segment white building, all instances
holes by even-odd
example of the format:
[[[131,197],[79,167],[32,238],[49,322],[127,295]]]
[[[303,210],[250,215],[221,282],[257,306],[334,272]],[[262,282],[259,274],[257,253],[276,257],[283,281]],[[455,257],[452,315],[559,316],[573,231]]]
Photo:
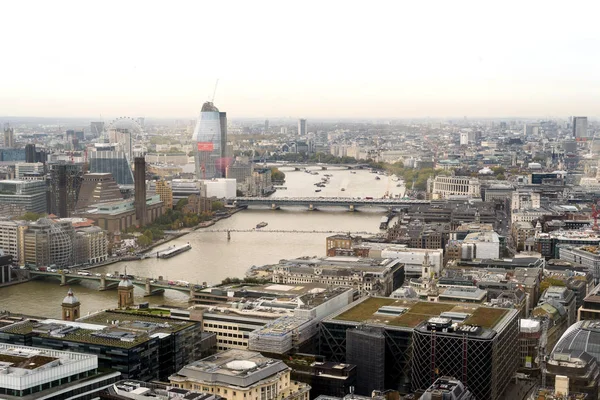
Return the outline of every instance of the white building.
[[[20,179],[18,180],[24,179],[25,174],[44,174],[44,163],[15,163],[15,179]]]
[[[439,275],[443,264],[443,249],[426,249],[410,248],[398,246],[391,246],[381,250],[381,257],[386,259],[391,258],[396,259],[405,265],[405,274],[408,275],[420,276],[423,262],[426,254],[428,254],[432,272]]]
[[[486,231],[484,232],[469,233],[463,241],[463,247],[473,245],[475,251],[471,258],[484,259],[496,259],[500,258],[500,242],[498,234],[495,232]]]
[[[478,179],[468,177],[446,176],[436,176],[432,183],[431,189],[432,199],[444,199],[456,195],[466,196],[469,198],[480,198],[481,196],[480,183]]]
[[[215,197],[219,199],[228,198],[232,198],[236,197],[236,179],[218,178],[219,179],[206,180],[202,182],[206,185],[206,197]]]
[[[535,209],[539,209],[541,206],[541,196],[539,192],[527,191],[514,191],[512,195],[511,209],[514,210]]]
[[[74,376],[81,376],[94,375],[98,365],[98,356],[88,354],[53,350],[8,344],[0,344],[0,398],[5,398],[1,395],[18,396],[35,396],[33,398],[49,398],[40,393],[48,388],[62,385],[73,380]]]
[[[23,227],[20,229],[25,229],[26,225],[20,221],[2,220],[0,223],[0,249],[4,251],[5,254],[13,256],[14,261],[18,260],[19,254],[19,227]]]

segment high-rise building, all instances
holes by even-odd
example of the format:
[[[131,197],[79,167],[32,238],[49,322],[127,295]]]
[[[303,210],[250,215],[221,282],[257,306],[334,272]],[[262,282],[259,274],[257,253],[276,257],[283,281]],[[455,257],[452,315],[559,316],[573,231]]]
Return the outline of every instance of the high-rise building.
[[[264,131],[266,134],[269,130],[269,121],[267,118],[264,123]]]
[[[104,122],[100,121],[95,121],[90,123],[90,130],[91,132],[94,137],[99,137],[104,131]]]
[[[36,148],[35,144],[27,144],[25,147],[25,162],[28,163],[35,163],[36,161]]]
[[[307,133],[307,120],[305,119],[299,119],[298,122],[298,135],[301,136],[305,136]]]
[[[216,178],[220,178],[225,176],[227,166],[231,163],[231,155],[227,153],[227,117],[225,112],[219,112],[218,108],[211,102],[206,102],[203,106],[192,139],[196,146],[195,153],[195,170],[197,179]]]
[[[123,200],[123,197],[116,182],[110,173],[89,173],[84,175],[79,193],[78,200],[76,204],[76,209],[81,210],[85,209],[95,204]]]
[[[10,207],[19,206],[27,211],[42,213],[46,212],[46,183],[43,181],[36,181],[7,180],[3,181],[0,181],[0,206],[8,206]]]
[[[12,256],[13,260],[19,260],[19,231],[27,228],[26,227],[25,222],[21,221],[9,220],[0,220],[0,249],[6,254]]]
[[[588,131],[587,133],[588,126],[588,122],[587,117],[573,117],[573,137],[579,140],[579,139],[583,139],[588,138]]]
[[[71,164],[61,163],[50,165],[49,195],[48,212],[62,218],[70,217],[75,210],[82,181],[83,173],[83,163]]]
[[[100,150],[89,152],[89,171],[93,173],[111,173],[118,185],[133,185],[134,183],[133,174],[129,163],[124,152],[111,150]]]
[[[146,170],[145,163],[145,159],[142,157],[136,157],[134,162],[135,168],[134,172],[135,174],[135,201],[136,217],[138,225],[142,226],[146,225],[147,214],[146,205],[146,185],[145,174]]]
[[[165,211],[173,208],[173,191],[170,185],[163,179],[156,182],[155,191],[160,197],[161,200],[164,204]]]
[[[14,132],[13,128],[6,124],[4,128],[4,147],[7,148],[12,148],[15,146],[14,137]]]

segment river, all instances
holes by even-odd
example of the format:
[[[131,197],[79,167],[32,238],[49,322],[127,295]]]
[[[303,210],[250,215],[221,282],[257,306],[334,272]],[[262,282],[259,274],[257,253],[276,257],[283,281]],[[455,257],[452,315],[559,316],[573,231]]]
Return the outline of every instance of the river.
[[[153,277],[161,276],[170,280],[183,280],[193,283],[218,283],[226,277],[242,277],[250,266],[276,263],[281,259],[305,256],[325,256],[325,233],[274,233],[267,230],[330,231],[377,232],[382,211],[368,208],[355,212],[335,208],[319,211],[309,211],[299,207],[275,210],[266,209],[250,209],[239,212],[227,219],[221,220],[209,229],[252,229],[261,221],[269,223],[264,232],[233,232],[228,242],[226,233],[197,230],[169,243],[174,244],[190,243],[193,249],[169,259],[163,260],[154,257],[132,262],[124,262],[94,269],[93,273],[124,272],[138,276]],[[402,196],[405,187],[398,187],[396,181],[384,176],[377,180],[376,175],[363,170],[354,171],[334,169],[324,171],[314,168],[320,175],[313,175],[283,167],[282,171],[286,173],[286,190],[278,190],[272,197],[382,197],[386,192]],[[60,287],[57,281],[32,281],[26,283],[0,288],[0,308],[14,312],[58,318],[61,312],[60,305],[67,291],[67,287]],[[85,281],[72,287],[81,304],[81,315],[118,305],[115,290],[100,292],[95,289],[97,284]],[[161,295],[144,298],[142,289],[136,288],[134,293],[136,303],[148,301],[153,304],[186,305],[188,297],[184,293],[168,290]],[[313,183],[319,182],[324,174],[331,174],[330,183],[318,193]]]

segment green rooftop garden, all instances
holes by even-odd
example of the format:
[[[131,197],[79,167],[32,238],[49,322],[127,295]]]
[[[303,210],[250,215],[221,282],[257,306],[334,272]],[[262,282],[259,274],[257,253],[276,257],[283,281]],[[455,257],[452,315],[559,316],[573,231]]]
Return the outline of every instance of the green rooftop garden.
[[[495,326],[506,314],[508,310],[500,308],[489,308],[481,307],[474,311],[471,316],[464,321],[464,324],[471,325],[475,325],[490,329],[495,327]]]
[[[369,298],[350,309],[337,316],[335,319],[341,320],[362,322],[370,318],[380,307],[384,306],[388,306],[393,304],[397,301],[395,299],[387,298],[370,297]]]

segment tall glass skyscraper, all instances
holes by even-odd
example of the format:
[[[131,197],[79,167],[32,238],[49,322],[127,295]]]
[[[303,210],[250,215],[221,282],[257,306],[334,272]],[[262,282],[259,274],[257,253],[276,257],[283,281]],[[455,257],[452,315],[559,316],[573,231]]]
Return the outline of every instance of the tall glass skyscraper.
[[[198,179],[207,179],[225,177],[226,168],[232,162],[231,155],[227,154],[227,118],[225,112],[219,112],[212,102],[205,102],[202,108],[192,139],[196,146],[195,153],[195,172]]]

